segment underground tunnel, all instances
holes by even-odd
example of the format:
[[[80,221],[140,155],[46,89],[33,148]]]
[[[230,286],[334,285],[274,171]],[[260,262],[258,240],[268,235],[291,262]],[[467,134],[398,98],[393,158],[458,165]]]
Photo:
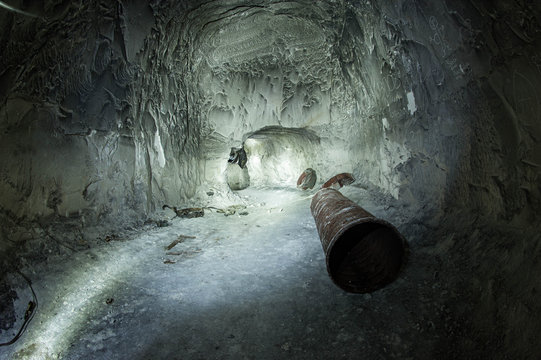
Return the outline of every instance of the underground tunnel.
[[[540,357],[541,307],[541,194],[541,5],[535,1],[425,0],[255,0],[119,1],[5,0],[0,5],[0,359],[536,359]],[[326,269],[326,257],[310,204],[325,191],[347,198],[407,241],[407,261],[396,276],[381,287],[354,294],[335,284]],[[339,173],[351,180],[332,190],[319,190]],[[305,176],[313,184],[296,187]],[[387,239],[377,249],[391,246]]]

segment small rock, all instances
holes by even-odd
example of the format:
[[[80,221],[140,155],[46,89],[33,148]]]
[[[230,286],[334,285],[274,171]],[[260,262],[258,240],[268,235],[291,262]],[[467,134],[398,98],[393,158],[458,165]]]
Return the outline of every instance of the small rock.
[[[284,343],[281,347],[281,349],[285,351],[289,351],[291,347],[291,344],[288,342]]]
[[[242,190],[246,188],[250,185],[250,179],[247,167],[242,168],[235,164],[228,163],[226,170],[226,179],[229,186],[231,190]]]
[[[157,227],[166,227],[171,225],[168,220],[157,220],[156,223]]]

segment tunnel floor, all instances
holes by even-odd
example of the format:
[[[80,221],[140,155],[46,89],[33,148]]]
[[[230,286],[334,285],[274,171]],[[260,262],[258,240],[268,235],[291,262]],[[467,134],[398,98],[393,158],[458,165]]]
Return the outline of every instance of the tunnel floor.
[[[358,295],[346,293],[334,285],[326,273],[324,255],[309,207],[312,195],[293,189],[258,189],[238,192],[249,214],[228,216],[208,211],[200,218],[173,220],[171,226],[151,229],[127,240],[112,240],[97,247],[67,256],[51,256],[47,261],[24,270],[31,277],[39,302],[39,307],[25,334],[14,346],[0,349],[0,358],[31,359],[253,359],[430,358],[446,338],[439,324],[438,304],[433,303],[435,285],[426,282],[433,277],[429,264],[415,263],[392,285],[371,294]],[[365,202],[365,208],[374,213],[385,211],[379,205]],[[23,313],[28,299],[19,295],[17,310]],[[180,236],[190,236],[170,249],[165,248]]]

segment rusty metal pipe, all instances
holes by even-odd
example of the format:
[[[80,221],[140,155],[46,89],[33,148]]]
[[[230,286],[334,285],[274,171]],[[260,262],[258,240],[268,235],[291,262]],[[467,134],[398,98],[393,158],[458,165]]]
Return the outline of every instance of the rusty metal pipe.
[[[366,293],[375,291],[387,285],[396,279],[406,260],[407,244],[404,238],[393,225],[372,215],[334,189],[326,188],[317,192],[314,196],[311,203],[311,211],[314,218],[325,255],[328,274],[336,285],[346,291],[354,293]]]

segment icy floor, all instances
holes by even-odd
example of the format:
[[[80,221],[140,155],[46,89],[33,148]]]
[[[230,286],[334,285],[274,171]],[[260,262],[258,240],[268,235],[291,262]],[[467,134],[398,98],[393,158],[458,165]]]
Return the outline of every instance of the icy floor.
[[[312,195],[292,189],[262,189],[239,192],[247,205],[248,215],[227,216],[207,211],[202,218],[173,220],[171,226],[153,229],[129,240],[105,242],[101,245],[66,258],[51,258],[47,262],[26,270],[32,279],[39,301],[39,309],[23,337],[13,346],[0,349],[0,358],[19,359],[294,359],[408,358],[415,347],[416,315],[408,310],[408,301],[400,296],[400,289],[410,285],[405,275],[386,289],[370,295],[354,295],[345,293],[333,284],[326,273],[324,256],[309,206]],[[196,236],[185,240],[169,250],[165,248],[180,235]],[[29,299],[19,299],[18,309],[23,308]],[[378,213],[381,209],[369,204],[367,210]]]

